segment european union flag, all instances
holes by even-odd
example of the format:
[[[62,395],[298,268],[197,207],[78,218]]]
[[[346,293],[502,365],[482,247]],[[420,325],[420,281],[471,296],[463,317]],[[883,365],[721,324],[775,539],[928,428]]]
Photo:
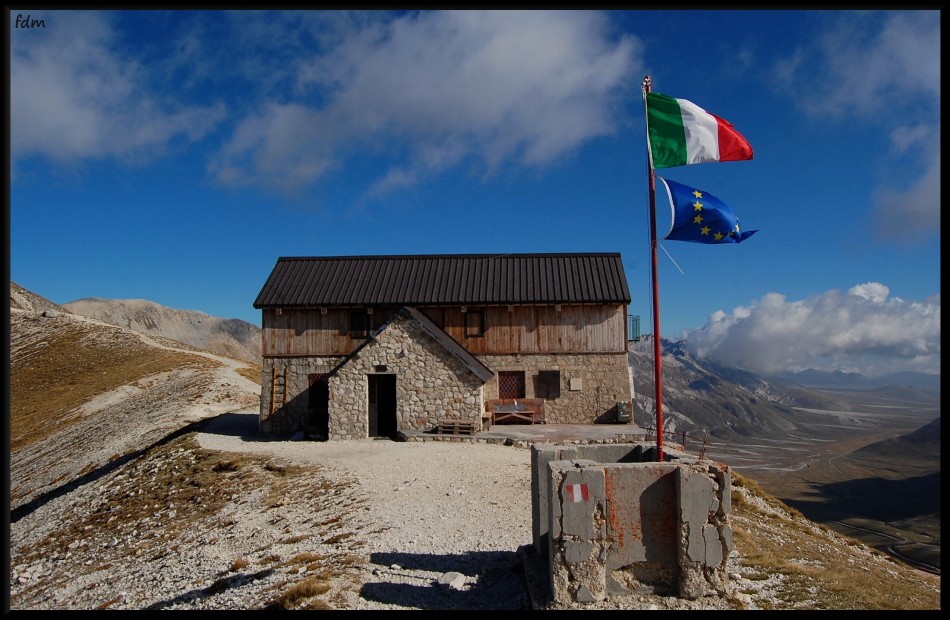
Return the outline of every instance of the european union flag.
[[[672,213],[672,226],[665,239],[711,244],[730,243],[739,243],[754,234],[756,230],[741,232],[737,218],[729,207],[716,197],[704,191],[696,189],[656,176],[665,185],[670,201]]]

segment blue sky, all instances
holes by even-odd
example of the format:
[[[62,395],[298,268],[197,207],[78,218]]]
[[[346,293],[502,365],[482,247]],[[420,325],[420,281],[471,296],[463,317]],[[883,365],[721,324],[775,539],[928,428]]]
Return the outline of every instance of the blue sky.
[[[940,343],[940,13],[936,11],[421,11],[52,11],[32,9],[10,12],[10,279],[58,304],[88,297],[135,299],[261,324],[252,303],[279,256],[620,251],[642,333],[652,333],[648,192],[642,79],[651,75],[654,91],[690,101],[732,123],[754,148],[754,160],[663,168],[657,174],[712,193],[732,207],[744,229],[760,231],[743,243],[718,246],[661,240],[658,255],[661,336],[687,339],[693,352],[758,372],[815,367],[878,374],[902,369],[939,373]],[[668,229],[668,208],[658,201],[658,234]]]

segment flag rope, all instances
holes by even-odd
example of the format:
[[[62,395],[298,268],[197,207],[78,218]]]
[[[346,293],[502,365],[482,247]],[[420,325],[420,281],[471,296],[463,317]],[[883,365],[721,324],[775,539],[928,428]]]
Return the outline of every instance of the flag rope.
[[[659,247],[663,250],[674,265],[679,270],[682,275],[685,275],[685,273],[676,262],[668,251],[664,246],[660,244]]]

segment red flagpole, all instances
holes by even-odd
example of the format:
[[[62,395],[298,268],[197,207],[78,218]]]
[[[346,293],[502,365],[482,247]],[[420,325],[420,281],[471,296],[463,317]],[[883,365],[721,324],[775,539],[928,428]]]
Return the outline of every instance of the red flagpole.
[[[663,448],[662,384],[659,301],[657,267],[657,251],[655,197],[655,178],[649,141],[649,126],[647,121],[645,125],[647,133],[647,161],[649,185],[651,255],[653,305],[654,375],[656,414],[656,427],[657,461],[661,462],[665,460]],[[646,93],[651,92],[651,76],[646,76],[642,84],[645,115],[647,111]]]

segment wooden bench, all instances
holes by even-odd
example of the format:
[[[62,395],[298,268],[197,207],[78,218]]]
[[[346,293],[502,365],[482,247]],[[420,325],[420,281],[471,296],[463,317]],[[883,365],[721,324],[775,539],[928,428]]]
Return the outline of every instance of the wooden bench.
[[[438,421],[437,430],[437,434],[444,435],[444,434],[457,435],[474,435],[478,430],[478,423],[470,420],[454,419],[443,419]]]
[[[545,423],[544,408],[544,399],[493,399],[486,402],[491,414],[492,424],[528,424]]]

